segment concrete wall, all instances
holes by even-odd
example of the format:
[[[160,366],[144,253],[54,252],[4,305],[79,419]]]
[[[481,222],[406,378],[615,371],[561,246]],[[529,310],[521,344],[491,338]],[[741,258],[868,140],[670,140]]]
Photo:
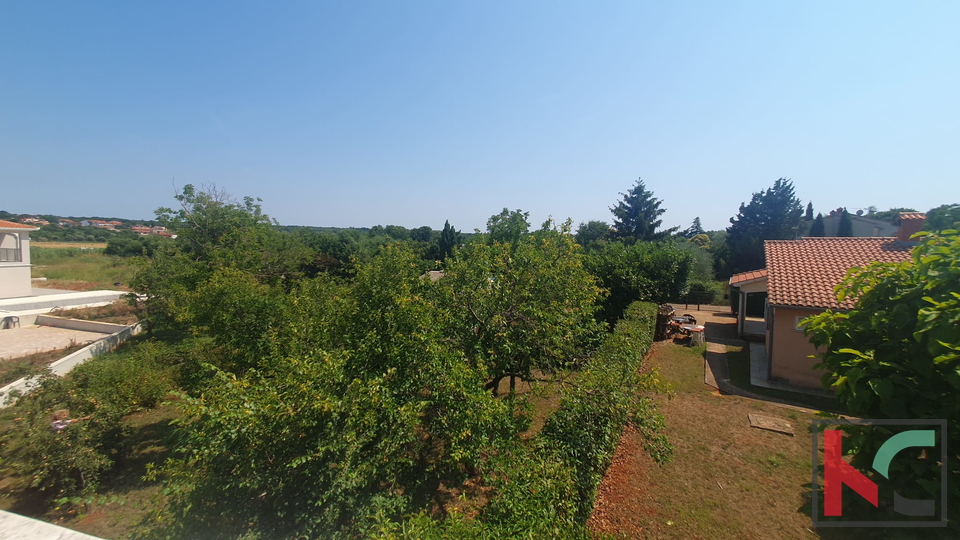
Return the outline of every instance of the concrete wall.
[[[45,326],[50,326],[74,330],[89,332],[98,332],[108,334],[112,334],[123,330],[127,327],[124,325],[102,322],[65,318],[41,314],[35,317],[33,324]]]
[[[31,269],[29,263],[0,263],[0,299],[11,298],[17,298],[30,296],[32,292],[31,283]]]
[[[771,376],[774,380],[781,379],[792,385],[817,388],[822,388],[821,379],[823,372],[814,370],[813,366],[821,361],[818,357],[810,358],[811,355],[818,355],[817,350],[802,331],[795,329],[796,317],[806,317],[821,312],[817,310],[788,308],[778,306],[771,309],[774,318],[772,331],[771,366]]]
[[[76,366],[90,359],[112,351],[121,343],[140,332],[141,328],[140,323],[136,323],[117,332],[107,336],[75,352],[56,361],[48,366],[51,372],[56,375],[62,376],[68,373]],[[20,393],[29,392],[38,382],[38,378],[22,378],[0,389],[0,409],[9,406],[8,397],[13,393]]]

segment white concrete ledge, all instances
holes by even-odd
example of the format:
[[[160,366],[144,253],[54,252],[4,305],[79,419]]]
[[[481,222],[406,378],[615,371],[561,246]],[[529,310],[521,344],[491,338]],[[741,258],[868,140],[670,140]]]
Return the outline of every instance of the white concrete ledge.
[[[102,322],[74,319],[41,314],[36,316],[34,323],[39,326],[50,326],[67,329],[91,332],[98,332],[108,334],[113,334],[121,331],[126,328],[126,325]]]
[[[62,376],[68,373],[76,366],[92,358],[113,350],[121,343],[140,332],[141,328],[140,322],[130,326],[124,327],[119,331],[109,335],[49,365],[48,369],[55,375]],[[22,378],[7,385],[0,389],[0,408],[4,408],[12,404],[7,400],[12,392],[27,393],[38,384],[38,378],[32,377],[30,378]]]
[[[0,538],[7,540],[102,540],[97,537],[92,536],[59,526],[5,511],[0,510]]]

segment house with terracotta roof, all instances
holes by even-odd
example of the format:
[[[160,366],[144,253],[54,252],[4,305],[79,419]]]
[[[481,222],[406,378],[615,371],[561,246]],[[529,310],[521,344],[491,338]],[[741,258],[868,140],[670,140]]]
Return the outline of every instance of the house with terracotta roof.
[[[0,220],[0,299],[24,297],[31,295],[31,273],[29,241],[29,233],[40,229],[30,225],[8,221]]]
[[[903,262],[909,260],[915,243],[909,239],[911,235],[921,230],[925,216],[919,212],[900,215],[898,237],[807,237],[796,240],[769,240],[764,242],[766,269],[734,275],[729,283],[740,295],[740,310],[738,314],[738,330],[743,337],[750,334],[745,314],[746,294],[766,292],[767,298],[762,335],[767,365],[762,366],[766,379],[796,387],[821,388],[822,372],[812,369],[819,361],[818,352],[803,332],[800,322],[805,318],[829,309],[839,311],[853,309],[856,299],[850,297],[838,303],[834,290],[851,268],[864,266],[872,262]],[[751,355],[751,365],[757,360]],[[758,368],[752,365],[752,372]]]

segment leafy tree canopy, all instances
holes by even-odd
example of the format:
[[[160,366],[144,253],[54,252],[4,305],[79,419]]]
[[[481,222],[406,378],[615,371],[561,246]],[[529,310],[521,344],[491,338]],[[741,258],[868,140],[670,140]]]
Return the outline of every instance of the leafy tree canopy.
[[[487,226],[487,242],[491,244],[495,243],[516,245],[522,236],[526,234],[529,230],[530,225],[528,221],[529,213],[518,209],[512,212],[505,207],[500,214],[493,215],[488,219]]]
[[[800,201],[795,195],[793,183],[788,179],[780,178],[769,188],[763,191],[754,193],[749,204],[741,204],[738,214],[730,220],[731,226],[727,228],[727,244],[729,251],[728,265],[731,273],[736,273],[763,268],[765,264],[763,241],[768,240],[794,239],[803,211]]]
[[[960,335],[957,329],[960,322],[960,237],[955,230],[947,230],[942,236],[927,233],[913,250],[911,260],[903,263],[874,263],[863,269],[853,269],[837,288],[837,299],[857,298],[855,309],[845,312],[828,311],[804,320],[805,331],[823,353],[820,368],[826,371],[823,384],[836,390],[837,399],[847,407],[852,416],[867,418],[948,419],[949,448],[960,447]],[[885,437],[878,439],[873,435],[853,437],[851,450],[854,455],[873,456]],[[914,483],[916,476],[891,474],[889,478],[905,478]],[[950,459],[951,469],[960,468],[956,459]]]
[[[940,231],[948,229],[956,229],[960,228],[960,204],[945,204],[930,210],[926,214],[926,219],[923,229],[929,231]]]
[[[575,237],[577,243],[586,249],[591,249],[596,247],[597,243],[602,241],[610,236],[612,232],[609,224],[603,221],[595,220],[591,220],[585,223],[581,222],[578,227]]]
[[[634,187],[626,193],[620,193],[623,199],[610,209],[614,217],[613,229],[617,237],[637,241],[655,241],[664,239],[678,230],[678,227],[657,231],[662,223],[660,216],[664,214],[666,210],[661,208],[661,200],[654,197],[652,192],[647,190],[642,179],[638,179]]]
[[[876,211],[876,207],[872,206],[868,208],[867,217],[878,220],[886,221],[891,223],[903,212],[917,212],[917,210],[912,208],[900,207],[891,208],[884,211]]]

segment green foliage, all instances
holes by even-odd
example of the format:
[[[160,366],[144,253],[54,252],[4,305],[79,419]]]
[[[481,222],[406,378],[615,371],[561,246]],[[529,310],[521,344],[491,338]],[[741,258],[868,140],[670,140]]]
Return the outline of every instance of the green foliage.
[[[530,227],[528,220],[529,212],[524,212],[520,209],[513,211],[504,208],[501,213],[491,216],[487,222],[487,233],[486,240],[489,246],[497,243],[516,246],[522,237],[528,233]]]
[[[623,316],[624,310],[632,303],[639,300],[660,303],[682,297],[694,258],[688,249],[672,243],[660,244],[641,242],[631,245],[614,241],[586,255],[584,265],[609,293],[602,301],[598,317],[611,325]]]
[[[107,255],[113,255],[122,257],[143,256],[150,257],[154,254],[157,244],[164,241],[170,241],[161,237],[153,235],[147,236],[141,236],[130,233],[119,234],[108,240],[106,249],[103,251]]]
[[[609,464],[620,438],[623,428],[629,419],[634,418],[646,428],[655,428],[663,419],[651,419],[653,404],[643,392],[656,387],[655,376],[641,374],[639,369],[643,359],[652,343],[657,310],[656,305],[649,303],[634,303],[627,310],[623,319],[582,373],[575,386],[563,396],[560,408],[547,422],[541,433],[544,444],[556,450],[576,475],[577,497],[577,521],[584,524],[592,510],[597,488]],[[669,444],[659,434],[647,439],[654,455],[664,458],[670,454]]]
[[[684,238],[691,239],[697,236],[706,233],[702,227],[701,221],[699,217],[695,217],[690,227],[679,233],[678,234]]]
[[[494,389],[503,377],[532,381],[534,370],[549,371],[566,367],[580,355],[583,347],[598,332],[592,318],[600,291],[581,262],[580,248],[572,238],[569,221],[557,228],[549,221],[544,228],[530,235],[514,236],[516,243],[473,243],[456,252],[455,257],[447,261],[444,277],[438,282],[441,305],[445,307],[450,336],[473,363],[487,374]]]
[[[803,211],[799,200],[795,195],[792,182],[785,178],[779,178],[771,188],[753,194],[749,204],[741,204],[738,214],[730,220],[731,225],[727,230],[728,235],[726,240],[729,251],[727,262],[731,273],[736,273],[765,268],[764,248],[763,244],[764,240],[773,240],[794,239]]]
[[[825,226],[822,214],[818,213],[810,228],[809,235],[811,237],[825,237]]]
[[[662,223],[660,217],[666,210],[660,208],[661,200],[653,197],[653,193],[647,190],[642,179],[638,179],[635,186],[625,194],[621,192],[622,200],[609,210],[614,214],[613,230],[618,238],[640,241],[655,241],[664,239],[674,233],[678,227],[657,231]]]
[[[867,213],[867,217],[878,220],[886,221],[892,223],[898,218],[900,213],[907,212],[917,212],[917,210],[912,208],[900,207],[891,208],[884,211],[876,211],[874,207],[870,207]]]
[[[841,213],[839,221],[837,236],[840,237],[853,237],[853,224],[850,215],[844,207]]]
[[[462,242],[462,234],[449,225],[449,221],[445,221],[444,227],[439,238],[439,256],[440,260],[446,260],[453,252],[454,248],[459,247]]]
[[[429,280],[422,279],[413,251],[391,244],[372,263],[359,266],[355,286],[348,292],[344,347],[336,351],[330,342],[283,357],[280,343],[261,348],[272,356],[239,376],[216,369],[217,379],[201,396],[185,399],[183,456],[163,467],[175,494],[173,505],[178,523],[213,533],[238,512],[251,516],[235,532],[246,530],[285,535],[305,534],[329,537],[363,528],[365,517],[384,512],[394,517],[423,506],[442,479],[459,475],[462,467],[477,467],[489,442],[517,432],[508,407],[483,390],[483,380],[460,353],[446,345],[433,303],[428,298]],[[312,331],[312,321],[290,321],[297,335]]]
[[[804,216],[804,221],[811,221],[815,218],[814,217],[813,213],[814,209],[811,201],[807,204]]]
[[[944,230],[941,235],[926,234],[912,253],[912,260],[902,263],[874,263],[862,269],[852,269],[837,289],[838,299],[857,298],[856,308],[848,312],[825,312],[805,320],[805,332],[811,336],[811,341],[824,351],[820,368],[826,370],[824,384],[836,390],[838,400],[847,407],[851,415],[867,418],[944,418],[948,420],[949,448],[957,448],[960,443],[960,401],[956,398],[960,387],[960,237],[955,230]],[[884,439],[874,433],[856,437],[851,444],[852,451],[872,456]],[[891,474],[892,478],[912,478],[908,475]],[[952,469],[960,467],[954,460],[950,460]]]
[[[592,220],[585,223],[581,222],[578,227],[575,237],[577,243],[585,249],[590,250],[595,248],[602,242],[611,236],[612,230],[609,224],[603,221]]]
[[[19,398],[6,414],[16,415],[13,429],[3,434],[0,454],[5,464],[27,479],[27,488],[38,490],[47,499],[91,494],[124,452],[121,418],[132,411],[155,406],[168,394],[174,385],[182,351],[155,342],[141,342],[126,347],[122,350],[93,359],[77,367],[66,377],[44,375],[36,391]],[[56,412],[74,421],[59,431],[52,427]]]
[[[929,210],[926,214],[926,219],[924,223],[923,230],[930,231],[940,231],[960,228],[960,204],[946,204]]]

